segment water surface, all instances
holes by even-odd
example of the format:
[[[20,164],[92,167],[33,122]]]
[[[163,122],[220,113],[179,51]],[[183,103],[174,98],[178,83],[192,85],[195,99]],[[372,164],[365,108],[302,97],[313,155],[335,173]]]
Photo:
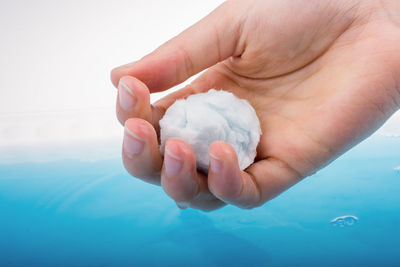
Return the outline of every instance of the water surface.
[[[327,167],[262,207],[247,212],[231,206],[209,213],[193,210],[179,210],[171,200],[167,198],[160,188],[146,184],[131,177],[125,172],[119,158],[99,161],[61,160],[40,163],[30,162],[0,164],[0,266],[130,266],[135,265],[158,266],[213,266],[308,265],[318,266],[346,264],[381,265],[400,265],[400,171],[400,138],[374,137],[365,141]]]

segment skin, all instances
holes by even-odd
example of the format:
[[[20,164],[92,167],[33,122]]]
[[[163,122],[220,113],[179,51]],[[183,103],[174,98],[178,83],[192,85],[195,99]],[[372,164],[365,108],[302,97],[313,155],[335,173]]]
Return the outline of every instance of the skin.
[[[120,79],[137,95],[132,99],[136,104],[132,110],[123,109],[117,99],[117,117],[126,129],[142,140],[144,147],[140,154],[129,154],[124,147],[122,155],[125,167],[131,175],[152,183],[162,185],[166,193],[182,208],[190,207],[205,210],[213,210],[229,204],[244,208],[253,208],[261,205],[325,166],[378,129],[400,106],[400,5],[398,0],[384,1],[372,0],[368,1],[290,0],[275,1],[269,0],[240,0],[226,2],[200,21],[137,62],[115,68],[111,74],[112,83],[121,90]],[[196,171],[195,157],[192,148],[182,140],[175,138],[167,140],[166,149],[184,165],[178,175],[168,176],[165,171],[164,157],[159,153],[159,121],[169,106],[177,99],[208,90],[211,88],[223,89],[249,101],[255,109],[260,120],[263,133],[258,147],[255,162],[243,171],[239,169],[235,152],[229,144],[222,141],[216,141],[209,147],[210,157],[218,159],[223,168],[220,173],[213,172],[211,167],[207,175]],[[150,105],[150,93],[167,90],[206,69],[199,77],[188,85]]]

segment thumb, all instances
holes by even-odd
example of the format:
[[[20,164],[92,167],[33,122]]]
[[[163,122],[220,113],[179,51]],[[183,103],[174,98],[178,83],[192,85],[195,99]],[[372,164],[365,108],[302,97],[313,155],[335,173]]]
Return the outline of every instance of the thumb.
[[[115,68],[111,73],[111,79],[114,85],[117,86],[120,78],[127,75],[136,77],[147,85],[151,93],[162,91],[172,87],[184,81],[190,77],[209,67],[234,55],[240,55],[240,49],[238,49],[238,42],[241,28],[239,23],[240,19],[235,15],[235,7],[229,2],[224,3],[207,16],[194,25],[187,29],[177,36],[165,43],[154,51],[137,62]]]

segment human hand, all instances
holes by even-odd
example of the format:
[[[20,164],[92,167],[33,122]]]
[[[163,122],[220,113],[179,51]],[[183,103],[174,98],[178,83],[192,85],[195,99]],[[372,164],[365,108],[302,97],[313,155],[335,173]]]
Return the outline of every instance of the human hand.
[[[137,62],[116,68],[111,73],[112,82],[120,89],[117,104],[117,117],[125,127],[123,151],[123,162],[129,173],[150,183],[161,184],[165,191],[179,206],[210,210],[218,208],[228,203],[244,208],[251,208],[261,205],[326,165],[372,133],[390,117],[400,106],[400,7],[397,1],[312,0],[308,1],[296,0],[275,1],[269,0],[227,1],[202,20]],[[168,107],[177,99],[205,91],[212,88],[223,89],[249,101],[257,112],[263,132],[258,146],[255,162],[243,171],[239,169],[235,152],[228,143],[217,141],[210,146],[210,169],[208,175],[196,171],[196,160],[192,149],[185,141],[175,138],[166,141],[166,152],[163,159],[159,150],[159,122]],[[150,105],[150,93],[166,90],[207,68],[194,82],[171,94]]]

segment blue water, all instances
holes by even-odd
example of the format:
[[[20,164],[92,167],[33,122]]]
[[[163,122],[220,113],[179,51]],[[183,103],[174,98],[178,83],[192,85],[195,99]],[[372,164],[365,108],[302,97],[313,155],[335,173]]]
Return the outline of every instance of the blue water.
[[[364,142],[315,175],[307,179],[264,206],[250,211],[231,207],[208,213],[194,210],[181,210],[157,187],[143,183],[129,176],[124,170],[119,159],[98,162],[62,161],[43,163],[0,164],[0,266],[7,266],[182,266],[258,266],[262,265],[279,266],[296,265],[315,266],[338,265],[400,265],[400,171],[394,169],[400,165],[400,138],[374,137]]]

